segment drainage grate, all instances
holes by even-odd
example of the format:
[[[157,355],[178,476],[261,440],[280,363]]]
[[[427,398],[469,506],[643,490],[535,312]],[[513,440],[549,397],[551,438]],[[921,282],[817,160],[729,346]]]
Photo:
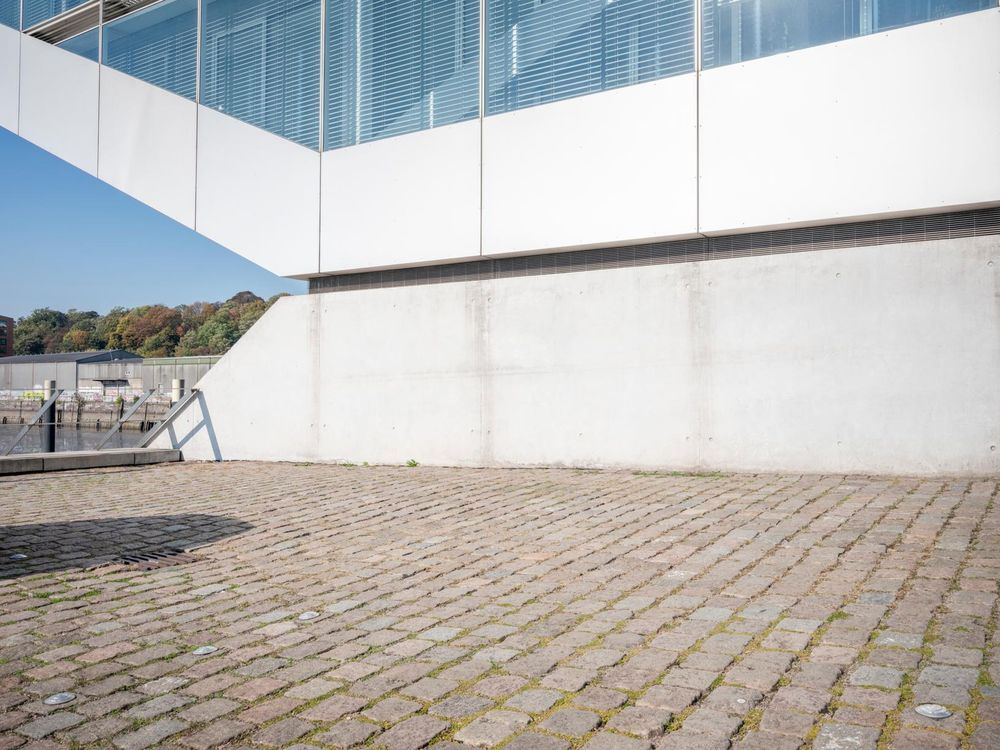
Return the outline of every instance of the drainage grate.
[[[192,563],[201,559],[200,557],[183,549],[170,548],[163,549],[149,552],[137,553],[123,555],[111,561],[95,566],[89,570],[113,568],[146,571]]]

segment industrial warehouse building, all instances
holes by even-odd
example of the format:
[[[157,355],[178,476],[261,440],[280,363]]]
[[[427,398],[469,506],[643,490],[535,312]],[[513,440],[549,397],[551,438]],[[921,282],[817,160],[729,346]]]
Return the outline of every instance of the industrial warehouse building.
[[[202,378],[221,357],[216,356],[144,358],[126,350],[106,350],[102,351],[60,353],[33,355],[19,355],[0,359],[0,400],[22,398],[26,392],[41,395],[47,380],[55,381],[56,388],[86,397],[131,396],[147,390],[154,390],[158,393],[169,394],[175,379],[184,380],[187,385],[192,385]]]
[[[46,381],[55,381],[55,388],[76,391],[82,389],[100,392],[112,384],[116,385],[140,374],[142,359],[139,355],[123,350],[115,350],[13,356],[0,359],[0,398],[8,398],[26,391],[41,393]],[[102,374],[108,375],[102,381],[98,376]]]
[[[312,295],[282,299],[200,383],[200,392],[162,441],[182,442],[187,458],[384,461],[474,465],[555,465],[821,472],[986,473],[1000,470],[1000,10],[995,0],[834,0],[820,3],[761,0],[103,0],[0,0],[0,125],[276,273],[309,280]],[[280,409],[242,409],[247,400],[264,404],[294,374]]]

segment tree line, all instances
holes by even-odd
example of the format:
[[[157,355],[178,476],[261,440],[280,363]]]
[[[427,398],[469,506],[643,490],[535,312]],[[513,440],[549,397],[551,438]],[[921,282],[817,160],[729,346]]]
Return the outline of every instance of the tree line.
[[[14,354],[21,355],[117,349],[124,349],[146,357],[223,355],[284,293],[265,300],[248,291],[243,291],[224,302],[201,302],[173,307],[150,305],[132,308],[116,307],[103,316],[94,311],[38,309],[16,321],[14,333]]]

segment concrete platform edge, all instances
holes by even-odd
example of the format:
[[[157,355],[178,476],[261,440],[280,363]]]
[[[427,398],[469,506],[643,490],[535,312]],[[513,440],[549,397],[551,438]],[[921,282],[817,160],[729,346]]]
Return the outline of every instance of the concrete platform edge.
[[[25,454],[0,457],[0,476],[8,476],[22,474],[72,470],[145,465],[183,461],[180,449],[114,449],[101,451],[77,451],[48,454]]]

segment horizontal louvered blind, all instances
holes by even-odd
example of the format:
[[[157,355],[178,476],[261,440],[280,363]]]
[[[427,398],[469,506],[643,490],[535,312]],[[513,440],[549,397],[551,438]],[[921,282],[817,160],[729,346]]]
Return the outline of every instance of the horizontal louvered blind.
[[[996,0],[915,0],[880,0],[874,4],[872,29],[873,33],[894,28],[935,20],[955,15],[996,7]],[[871,2],[865,5],[872,6]]]
[[[96,62],[99,58],[99,31],[97,27],[60,42],[57,46],[64,49]]]
[[[795,2],[750,0],[704,0],[702,39],[703,63],[705,67],[714,67],[825,44],[872,33],[993,7],[995,0],[942,0],[936,3],[925,0],[880,0],[876,3],[860,0],[799,0]]]
[[[19,28],[20,18],[19,20],[20,13],[19,0],[0,0],[0,24],[12,28]]]
[[[328,0],[327,49],[326,148],[331,149],[476,118],[479,112],[479,0]]]
[[[201,102],[205,105],[314,149],[319,147],[320,51],[321,31],[320,0],[205,0],[203,15],[202,76]]]
[[[694,0],[487,0],[487,114],[503,112],[688,72],[694,69]]]
[[[191,99],[195,98],[196,86],[197,24],[197,0],[167,0],[104,25],[104,63],[122,72]]]
[[[703,66],[708,67],[728,64],[858,36],[861,32],[861,0],[804,0],[800,2],[783,3],[737,0],[706,0],[703,12]]]
[[[28,28],[82,4],[88,0],[24,0],[23,17],[23,27]]]

